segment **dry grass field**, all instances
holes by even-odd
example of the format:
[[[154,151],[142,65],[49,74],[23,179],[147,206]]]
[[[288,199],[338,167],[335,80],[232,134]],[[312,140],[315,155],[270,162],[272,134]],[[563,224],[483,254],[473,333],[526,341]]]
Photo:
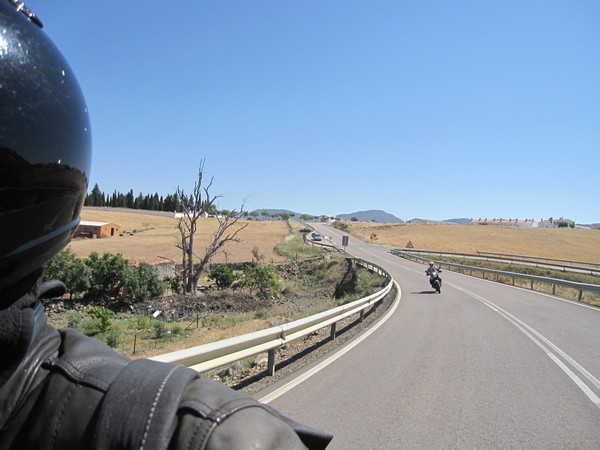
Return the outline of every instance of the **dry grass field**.
[[[453,225],[388,224],[360,222],[345,222],[351,235],[363,240],[385,245],[405,247],[409,241],[418,249],[466,253],[475,253],[479,251],[505,253],[594,262],[600,263],[600,230],[570,229],[531,229],[487,226]],[[81,220],[113,222],[120,225],[122,231],[136,232],[132,235],[101,239],[75,239],[69,246],[78,256],[86,257],[93,251],[100,252],[121,253],[126,258],[133,261],[161,262],[167,258],[179,262],[181,258],[180,251],[175,245],[177,241],[177,219],[121,210],[83,210]],[[225,248],[226,254],[219,254],[214,262],[225,262],[252,261],[252,248],[257,247],[267,263],[284,259],[275,253],[274,247],[290,233],[289,224],[279,221],[255,221],[241,220],[239,224],[249,224],[239,235],[241,242],[228,244]],[[216,219],[201,219],[199,235],[198,253],[202,252],[217,224]],[[377,238],[371,240],[373,234]]]
[[[514,228],[495,226],[454,225],[440,224],[431,225],[413,224],[388,224],[357,222],[345,222],[348,226],[348,233],[363,240],[385,245],[405,247],[410,240],[415,249],[463,253],[494,252],[593,262],[600,263],[600,230],[594,230],[563,228],[562,229]],[[372,234],[376,234],[376,239],[371,240]]]
[[[75,239],[68,245],[79,257],[87,257],[91,252],[121,254],[130,261],[144,261],[152,263],[164,262],[168,259],[181,262],[181,252],[176,246],[178,234],[177,225],[178,219],[136,212],[127,212],[120,210],[83,210],[81,216],[83,221],[97,221],[114,223],[120,226],[122,232],[134,232],[133,235],[99,239]],[[247,228],[238,235],[239,243],[231,242],[224,246],[225,253],[220,253],[214,258],[214,262],[239,262],[253,260],[252,249],[256,246],[264,257],[264,262],[279,261],[283,258],[274,252],[274,246],[285,238],[290,232],[288,223],[279,221],[259,221],[239,220],[240,226],[247,224]],[[201,219],[198,234],[199,240],[196,245],[197,253],[202,254],[217,226],[217,218]]]

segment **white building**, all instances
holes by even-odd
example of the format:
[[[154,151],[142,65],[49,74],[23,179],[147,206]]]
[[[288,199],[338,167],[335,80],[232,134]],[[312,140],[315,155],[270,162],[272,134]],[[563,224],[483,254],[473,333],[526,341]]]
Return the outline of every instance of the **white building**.
[[[485,219],[478,218],[480,219],[471,219],[471,225],[483,225],[500,226],[504,226],[526,228],[534,228],[538,226],[538,222],[537,222],[532,219],[526,219],[522,220],[518,219],[502,219],[504,218],[497,219],[495,218],[491,219],[483,218]]]

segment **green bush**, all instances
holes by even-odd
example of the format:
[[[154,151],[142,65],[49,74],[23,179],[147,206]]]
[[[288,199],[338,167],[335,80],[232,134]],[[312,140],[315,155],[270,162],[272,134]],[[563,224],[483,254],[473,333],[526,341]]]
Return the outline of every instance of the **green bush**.
[[[44,265],[43,269],[44,277],[46,280],[55,279],[62,281],[66,286],[71,299],[74,294],[84,294],[90,288],[91,280],[90,273],[82,259],[78,258],[71,249],[67,249],[60,252]]]
[[[112,328],[112,316],[114,315],[113,311],[112,311],[107,308],[99,306],[95,306],[87,309],[87,313],[94,317],[95,321],[95,326],[99,332],[103,333],[107,331]]]
[[[238,278],[229,264],[216,264],[211,266],[208,275],[208,279],[214,282],[218,288],[223,289],[230,288]]]
[[[154,337],[156,340],[160,339],[165,335],[166,331],[166,327],[164,321],[160,320],[155,320],[153,323]]]
[[[121,334],[118,330],[112,329],[107,332],[106,337],[106,344],[112,348],[117,348],[121,340]]]
[[[248,289],[251,292],[256,292],[259,298],[264,299],[275,296],[275,297],[280,295],[284,288],[283,282],[280,276],[274,272],[272,268],[268,266],[248,265],[244,269],[240,287]]]
[[[84,261],[86,265],[90,269],[91,285],[88,292],[90,299],[107,298],[117,298],[121,297],[125,287],[128,283],[127,278],[131,273],[127,260],[120,254],[115,255],[105,252],[101,258],[96,252],[92,252]]]
[[[133,319],[129,321],[128,326],[136,330],[141,330],[150,329],[152,325],[152,317],[147,315],[136,315]]]
[[[125,284],[124,289],[126,296],[136,301],[145,301],[155,297],[161,296],[165,290],[165,283],[160,278],[156,268],[145,262],[141,262],[137,267],[128,267],[128,272],[124,282]]]
[[[184,292],[184,288],[183,277],[179,272],[171,276],[166,276],[163,280],[167,287],[171,289],[174,294],[180,294]]]
[[[77,311],[73,311],[68,314],[67,321],[67,327],[69,328],[76,329],[80,329],[83,318],[83,314]]]
[[[97,334],[98,333],[98,329],[96,325],[96,320],[92,318],[87,318],[83,320],[82,321],[79,330],[84,334],[88,336],[93,336]]]

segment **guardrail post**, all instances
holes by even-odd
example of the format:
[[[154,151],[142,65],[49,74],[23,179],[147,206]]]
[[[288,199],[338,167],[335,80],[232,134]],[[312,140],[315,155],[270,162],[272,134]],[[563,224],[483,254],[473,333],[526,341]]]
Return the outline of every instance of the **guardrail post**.
[[[582,300],[583,290],[579,290],[579,292],[578,301],[581,302]]]
[[[530,284],[530,288],[532,291],[534,287],[534,283],[533,280],[531,280]]]
[[[269,375],[272,376],[275,374],[275,349],[270,349],[268,352],[268,365],[267,370]]]
[[[330,334],[330,338],[331,340],[335,340],[336,338],[336,333],[337,323],[335,322],[331,324]]]
[[[556,286],[554,283],[552,286],[552,295],[556,295]]]
[[[364,310],[363,308],[360,312],[360,321],[362,324],[364,320],[364,316],[365,314]]]

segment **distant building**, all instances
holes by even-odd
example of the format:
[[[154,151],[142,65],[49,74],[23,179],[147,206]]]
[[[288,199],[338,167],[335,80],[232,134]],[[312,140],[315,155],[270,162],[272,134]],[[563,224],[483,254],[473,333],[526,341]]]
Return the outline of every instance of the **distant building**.
[[[497,219],[495,218],[491,219],[483,218],[485,219],[478,218],[480,219],[471,219],[471,225],[483,225],[500,226],[504,226],[526,228],[534,228],[538,227],[538,223],[532,219],[526,219],[522,220],[518,219],[502,219],[504,218]]]
[[[95,238],[104,238],[109,237],[120,236],[121,233],[120,226],[113,223],[103,222],[81,221],[76,231],[76,236],[85,236]]]
[[[539,221],[535,221],[532,219],[526,219],[522,220],[516,219],[502,219],[504,218],[496,219],[497,218],[489,219],[486,218],[482,219],[471,219],[471,224],[476,225],[508,226],[512,227],[531,228],[559,228],[561,224],[570,224],[574,222],[572,220],[562,218],[556,219],[551,218],[547,219],[542,219]]]
[[[539,227],[542,228],[557,228],[574,225],[574,223],[572,220],[563,218],[564,217],[561,217],[557,219],[550,218],[548,219],[542,219],[539,223]]]

